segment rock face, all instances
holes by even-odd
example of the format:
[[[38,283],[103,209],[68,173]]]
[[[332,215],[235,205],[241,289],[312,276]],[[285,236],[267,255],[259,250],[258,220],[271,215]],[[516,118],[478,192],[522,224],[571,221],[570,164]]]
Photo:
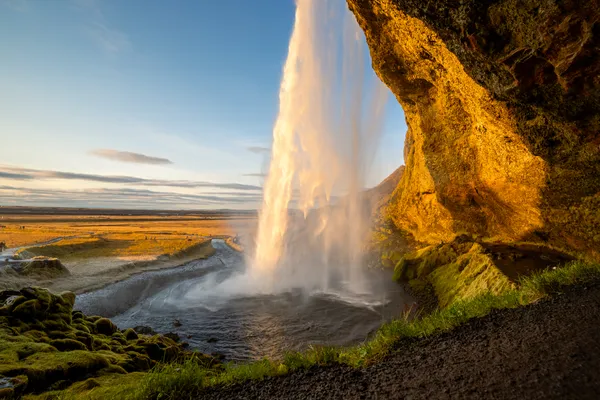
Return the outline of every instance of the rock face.
[[[410,232],[417,240],[430,243],[449,239],[460,232],[507,240],[544,241],[600,258],[600,144],[600,8],[598,0],[579,1],[537,0],[467,0],[459,2],[448,0],[346,0],[366,34],[376,72],[394,93],[405,110],[408,128],[405,150],[406,169],[390,203],[389,216],[399,229]]]

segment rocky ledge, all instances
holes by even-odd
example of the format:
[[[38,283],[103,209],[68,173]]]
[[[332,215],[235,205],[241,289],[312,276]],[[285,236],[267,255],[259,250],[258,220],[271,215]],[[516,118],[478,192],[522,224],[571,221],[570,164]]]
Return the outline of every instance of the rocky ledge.
[[[134,329],[120,330],[108,319],[97,316],[87,316],[79,311],[74,311],[75,293],[65,292],[59,295],[53,294],[45,289],[29,287],[16,291],[0,291],[0,398],[17,398],[24,394],[62,390],[77,382],[85,381],[85,385],[99,385],[95,378],[108,375],[122,375],[135,372],[147,371],[157,364],[178,361],[195,360],[204,366],[217,366],[218,362],[214,358],[186,350],[186,345],[173,336],[149,335],[138,334]]]

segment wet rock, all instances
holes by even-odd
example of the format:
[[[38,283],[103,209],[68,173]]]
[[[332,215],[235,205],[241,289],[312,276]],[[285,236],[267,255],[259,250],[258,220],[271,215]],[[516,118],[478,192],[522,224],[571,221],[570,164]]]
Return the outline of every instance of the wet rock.
[[[170,332],[163,335],[163,336],[172,340],[176,343],[180,342],[181,338],[180,337],[177,333]]]
[[[12,290],[3,290],[5,291],[0,291],[0,304],[4,303],[8,298],[21,295],[20,291]]]
[[[208,343],[214,343],[218,342],[218,339],[214,337],[210,337],[212,338],[209,338],[205,341]]]
[[[0,399],[5,399],[18,398],[25,392],[27,385],[28,380],[26,376],[10,377],[4,377],[0,375]]]
[[[176,318],[173,322],[173,326],[176,327],[181,327],[182,325],[182,323],[177,319]]]
[[[24,302],[27,301],[27,298],[21,295],[16,295],[8,297],[4,303],[5,306],[9,308],[11,312],[15,307]]]
[[[154,335],[158,334],[150,327],[146,326],[137,326],[132,329],[139,334],[148,335]]]

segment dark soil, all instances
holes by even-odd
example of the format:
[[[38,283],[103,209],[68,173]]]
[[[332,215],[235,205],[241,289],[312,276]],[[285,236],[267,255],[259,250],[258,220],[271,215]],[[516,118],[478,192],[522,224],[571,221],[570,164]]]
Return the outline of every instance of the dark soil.
[[[494,311],[490,315],[476,319],[450,332],[434,337],[401,343],[396,353],[379,363],[358,371],[345,366],[318,367],[284,376],[227,387],[208,390],[201,399],[444,399],[448,398],[469,399],[600,399],[600,282],[590,285],[570,288],[566,293],[524,308]]]

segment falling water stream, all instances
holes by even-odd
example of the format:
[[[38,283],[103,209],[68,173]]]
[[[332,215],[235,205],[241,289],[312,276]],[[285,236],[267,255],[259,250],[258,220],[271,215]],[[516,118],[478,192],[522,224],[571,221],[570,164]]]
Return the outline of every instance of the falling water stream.
[[[274,287],[295,286],[328,288],[332,280],[342,279],[355,290],[361,289],[363,264],[361,255],[370,215],[360,195],[377,146],[388,91],[379,80],[366,74],[365,61],[366,44],[361,30],[342,0],[297,0],[295,25],[291,38],[280,90],[280,109],[273,133],[272,158],[265,186],[254,258],[251,262],[252,270],[263,284]],[[289,211],[291,207],[301,210],[303,218],[292,218]]]
[[[162,333],[176,332],[197,349],[204,352],[218,352],[233,360],[279,357],[287,350],[301,350],[312,344],[345,345],[363,340],[387,319],[400,314],[407,296],[392,282],[388,273],[366,269],[362,255],[371,213],[362,193],[378,142],[388,92],[367,67],[368,60],[363,33],[342,0],[297,0],[296,18],[281,82],[279,112],[273,132],[272,154],[255,243],[244,258],[220,241],[213,240],[216,256],[169,271],[148,272],[98,291],[78,296],[76,307],[87,313],[108,315],[122,328],[147,325]]]

